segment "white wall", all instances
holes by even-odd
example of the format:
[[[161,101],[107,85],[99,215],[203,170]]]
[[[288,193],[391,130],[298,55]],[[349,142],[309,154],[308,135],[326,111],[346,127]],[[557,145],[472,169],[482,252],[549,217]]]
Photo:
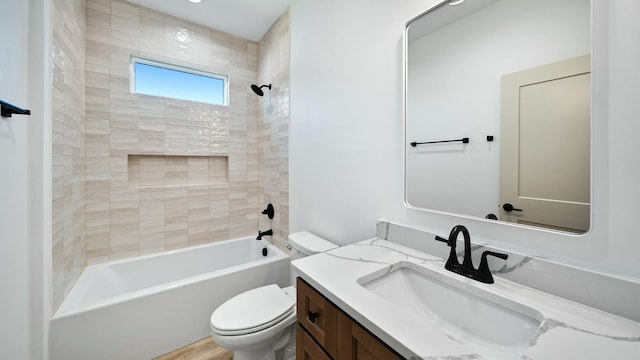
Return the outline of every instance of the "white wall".
[[[2,292],[0,301],[0,359],[27,359],[29,350],[28,322],[29,318],[29,255],[27,219],[28,205],[27,173],[28,159],[28,116],[15,115],[10,118],[0,118],[0,288]],[[28,41],[28,3],[23,1],[1,0],[0,7],[4,15],[0,25],[0,99],[21,107],[27,107],[28,93],[28,49],[26,45]]]
[[[51,210],[50,189],[50,112],[46,110],[48,102],[48,79],[49,0],[14,1],[0,0],[0,7],[6,15],[0,25],[0,99],[31,110],[32,116],[15,115],[10,118],[0,120],[0,286],[1,291],[0,302],[0,359],[47,359],[48,341],[50,254],[50,214]]]
[[[30,268],[29,280],[30,290],[30,332],[30,360],[45,360],[49,358],[48,353],[49,321],[51,314],[52,224],[52,174],[51,85],[50,81],[51,63],[50,59],[51,49],[51,24],[50,15],[51,0],[29,0],[29,103],[32,113],[29,124],[29,151],[28,158],[29,198],[28,225]]]
[[[402,83],[402,34],[404,22],[435,1],[342,1],[336,0],[324,1],[295,0],[292,6],[290,164],[290,232],[306,229],[343,244],[373,236],[376,217],[401,213],[403,209],[402,168],[402,121],[401,117]]]
[[[608,173],[610,184],[610,210],[609,254],[607,261],[609,267],[617,269],[621,272],[640,276],[640,262],[637,257],[640,252],[640,244],[637,226],[640,216],[640,187],[640,168],[638,138],[640,131],[640,3],[634,0],[611,1],[610,9],[609,50],[611,55],[609,59],[609,102],[610,110],[608,115],[609,135]]]
[[[290,176],[291,231],[307,229],[344,245],[375,235],[375,218],[381,217],[414,224],[445,235],[457,223],[465,224],[476,239],[484,240],[496,246],[522,251],[593,269],[640,277],[640,269],[635,254],[640,253],[640,243],[632,226],[639,215],[640,192],[635,184],[640,178],[634,136],[639,133],[637,100],[640,94],[637,64],[640,60],[640,25],[637,21],[640,3],[634,0],[594,1],[594,47],[592,53],[594,90],[593,169],[593,208],[592,230],[584,236],[570,236],[471,219],[405,209],[403,202],[402,135],[402,32],[406,21],[436,3],[432,0],[398,2],[391,0],[367,1],[363,0],[318,2],[298,0],[292,6],[292,30]]]

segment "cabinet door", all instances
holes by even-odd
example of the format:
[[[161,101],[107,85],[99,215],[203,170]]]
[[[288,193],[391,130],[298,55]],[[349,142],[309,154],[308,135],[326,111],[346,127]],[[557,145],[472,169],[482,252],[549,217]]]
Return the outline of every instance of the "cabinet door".
[[[371,334],[357,323],[343,313],[339,313],[337,318],[338,352],[337,360],[399,360],[403,358],[398,355],[377,338]]]
[[[298,278],[297,285],[297,317],[298,321],[302,326],[332,357],[336,357],[336,315],[338,311],[336,307],[323,296],[304,281]]]
[[[298,324],[297,328],[296,343],[296,359],[301,360],[331,360],[331,358],[327,355],[325,353],[303,328]]]

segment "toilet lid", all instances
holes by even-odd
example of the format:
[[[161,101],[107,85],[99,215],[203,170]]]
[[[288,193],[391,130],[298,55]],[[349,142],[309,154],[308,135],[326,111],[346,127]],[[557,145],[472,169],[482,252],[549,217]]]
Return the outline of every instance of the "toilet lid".
[[[275,324],[286,318],[293,313],[295,305],[295,301],[287,296],[277,285],[273,284],[246,291],[232,298],[224,303],[214,311],[211,317],[211,325],[218,334],[225,335],[234,335],[245,334],[262,330]]]

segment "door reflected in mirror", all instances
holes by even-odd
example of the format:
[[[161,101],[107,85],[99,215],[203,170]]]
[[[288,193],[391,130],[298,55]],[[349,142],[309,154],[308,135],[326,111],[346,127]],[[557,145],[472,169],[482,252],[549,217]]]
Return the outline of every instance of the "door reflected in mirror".
[[[560,2],[551,0],[472,0],[453,6],[443,2],[407,24],[405,37],[405,203],[412,208],[483,218],[497,217],[501,221],[573,233],[586,233],[590,225],[590,123],[590,36],[591,6],[589,0],[568,0]]]

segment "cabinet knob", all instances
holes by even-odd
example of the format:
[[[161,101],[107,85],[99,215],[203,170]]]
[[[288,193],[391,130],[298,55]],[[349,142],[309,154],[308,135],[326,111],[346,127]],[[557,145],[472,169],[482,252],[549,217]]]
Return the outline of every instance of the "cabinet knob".
[[[319,314],[320,313],[316,312],[308,311],[308,315],[307,313],[308,318],[311,323],[315,323],[315,320],[318,318]]]

